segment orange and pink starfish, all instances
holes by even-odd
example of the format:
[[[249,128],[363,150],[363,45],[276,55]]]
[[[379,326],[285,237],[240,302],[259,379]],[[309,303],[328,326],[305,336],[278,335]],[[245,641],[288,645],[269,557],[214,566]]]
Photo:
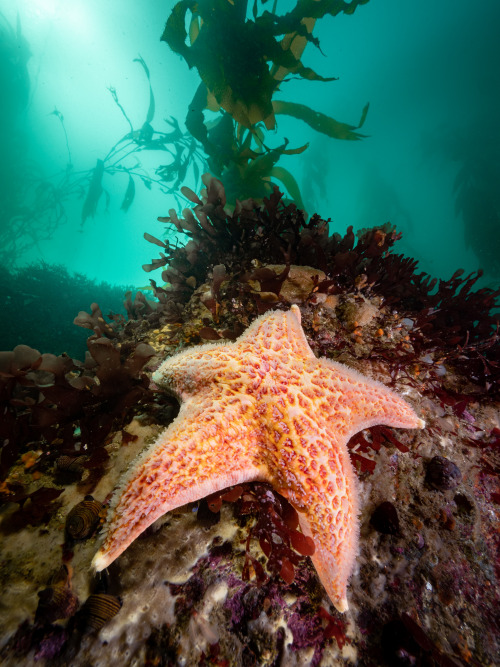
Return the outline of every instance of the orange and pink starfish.
[[[295,305],[287,312],[275,311],[258,318],[236,342],[202,345],[182,352],[166,360],[153,376],[154,382],[181,400],[180,414],[157,440],[141,454],[124,476],[112,500],[104,541],[92,562],[96,570],[102,570],[117,558],[145,529],[166,512],[235,484],[258,480],[268,482],[298,510],[301,531],[314,539],[315,551],[312,560],[329,597],[340,613],[348,608],[346,590],[358,548],[358,497],[356,477],[348,454],[347,443],[351,436],[362,429],[378,424],[404,428],[422,428],[425,424],[407,403],[393,391],[341,364],[314,356],[302,331],[300,309]]]

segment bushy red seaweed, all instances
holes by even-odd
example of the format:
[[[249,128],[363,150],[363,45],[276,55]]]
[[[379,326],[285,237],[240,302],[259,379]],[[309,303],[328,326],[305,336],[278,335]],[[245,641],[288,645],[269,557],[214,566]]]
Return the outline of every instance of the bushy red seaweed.
[[[242,576],[244,580],[248,580],[254,576],[259,585],[268,581],[268,576],[260,561],[250,553],[251,540],[257,539],[266,559],[266,569],[272,575],[278,575],[288,584],[293,583],[295,576],[295,568],[304,556],[308,556],[314,554],[314,544],[312,539],[298,531],[298,514],[286,499],[275,493],[270,485],[262,483],[257,483],[250,485],[241,485],[225,491],[217,493],[207,499],[209,508],[214,512],[219,512],[223,500],[236,503],[235,516],[244,521],[247,516],[255,517],[256,521],[249,530],[246,542],[246,553]]]
[[[54,488],[38,489],[29,493],[23,486],[8,479],[9,470],[23,452],[36,448],[38,453],[31,465],[30,472],[40,475],[43,470],[52,470],[57,477],[64,468],[57,463],[62,457],[79,458],[79,468],[92,471],[86,482],[88,493],[104,473],[104,464],[109,456],[104,448],[109,433],[143,405],[152,403],[148,377],[142,372],[143,366],[156,353],[148,344],[124,341],[120,344],[100,335],[101,331],[110,333],[103,325],[95,307],[90,318],[96,332],[87,341],[89,353],[84,363],[64,355],[56,356],[21,345],[8,352],[0,352],[0,438],[3,444],[0,459],[0,480],[5,480],[0,489],[0,501],[6,503],[14,502],[20,505],[20,509],[13,513],[4,525],[4,530],[23,524],[37,525],[46,521],[57,507],[55,499],[62,491]]]
[[[202,199],[186,188],[189,200],[195,203],[194,210],[184,209],[182,219],[170,210],[170,217],[160,218],[191,238],[185,246],[175,246],[145,234],[147,240],[163,247],[162,257],[143,267],[148,271],[166,266],[161,278],[171,286],[162,289],[151,281],[161,306],[168,314],[168,321],[182,321],[182,304],[188,300],[196,287],[209,279],[212,268],[212,299],[205,303],[215,315],[219,313],[220,289],[224,279],[230,282],[225,288],[225,300],[241,301],[246,315],[252,309],[259,313],[280,304],[280,290],[292,264],[314,267],[325,272],[328,277],[315,280],[314,293],[328,295],[355,293],[369,298],[375,295],[382,298],[384,306],[408,324],[408,339],[391,346],[374,340],[372,355],[390,361],[395,374],[403,371],[427,353],[438,350],[442,363],[450,364],[491,398],[500,395],[500,347],[498,343],[498,318],[497,307],[500,291],[487,288],[472,291],[482,274],[480,270],[465,277],[460,269],[448,280],[438,280],[418,271],[417,261],[392,252],[392,248],[401,236],[389,225],[361,230],[355,235],[351,226],[344,236],[328,233],[329,222],[314,214],[308,221],[294,204],[286,204],[278,188],[259,207],[251,200],[238,202],[233,211],[227,210],[223,184],[215,178],[205,178],[207,187]],[[222,334],[207,325],[203,330],[204,339],[215,340]],[[285,267],[279,274],[268,268],[265,264],[279,264]],[[253,280],[259,281],[261,292],[251,289],[248,283]],[[266,298],[269,293],[275,293],[276,299]]]

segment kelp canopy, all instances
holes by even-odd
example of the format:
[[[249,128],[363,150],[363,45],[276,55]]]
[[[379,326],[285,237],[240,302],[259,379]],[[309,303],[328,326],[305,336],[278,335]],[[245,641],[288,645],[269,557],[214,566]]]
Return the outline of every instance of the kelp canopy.
[[[352,14],[359,5],[366,4],[369,0],[354,0],[350,4],[337,0],[326,1],[300,0],[293,10],[281,16],[276,13],[276,2],[271,11],[258,12],[258,1],[253,2],[250,17],[248,0],[223,0],[195,2],[191,0],[181,0],[175,6],[166,24],[162,38],[173,51],[181,55],[190,67],[198,70],[201,81],[190,105],[186,120],[187,130],[204,146],[210,168],[215,175],[224,179],[228,199],[234,201],[236,196],[261,198],[272,193],[271,177],[279,180],[284,184],[292,198],[302,207],[299,189],[292,175],[282,167],[275,166],[282,154],[302,153],[309,145],[288,149],[287,139],[280,147],[270,150],[264,144],[264,129],[275,129],[277,114],[284,114],[302,120],[315,130],[335,139],[357,140],[364,136],[355,131],[363,125],[368,109],[367,104],[357,126],[340,122],[303,104],[273,99],[283,81],[291,77],[323,82],[334,81],[335,77],[322,76],[302,63],[301,56],[308,42],[319,48],[319,41],[311,34],[316,20],[328,14],[335,16],[340,13]],[[202,114],[205,110],[221,112],[221,116],[208,123]]]
[[[174,6],[161,37],[174,52],[180,54],[191,68],[196,68],[201,79],[187,111],[184,130],[175,117],[165,118],[166,128],[157,127],[158,116],[149,67],[140,55],[133,60],[143,68],[147,78],[149,102],[146,115],[137,125],[122,105],[115,87],[108,88],[130,129],[83,172],[74,169],[63,113],[56,108],[51,113],[61,124],[67,149],[67,165],[54,175],[48,177],[36,159],[24,159],[25,151],[19,150],[17,133],[12,130],[13,122],[25,105],[29,92],[29,75],[25,65],[31,54],[18,23],[16,31],[0,16],[0,87],[9,91],[7,97],[13,104],[0,108],[0,117],[9,120],[0,126],[7,154],[4,195],[0,203],[0,257],[5,265],[14,266],[23,254],[42,240],[50,240],[58,228],[68,221],[67,204],[77,199],[82,200],[80,220],[82,224],[110,205],[109,177],[119,173],[126,178],[121,209],[126,212],[134,202],[137,184],[155,188],[175,198],[179,212],[183,203],[179,188],[192,176],[197,188],[202,173],[209,171],[224,182],[228,201],[234,205],[237,199],[253,198],[257,203],[272,195],[274,184],[279,184],[300,208],[305,208],[300,189],[293,175],[280,162],[282,156],[303,153],[309,145],[290,146],[287,138],[278,139],[278,145],[267,145],[265,132],[276,127],[276,115],[281,114],[303,121],[316,131],[335,139],[358,140],[364,136],[357,130],[363,125],[368,109],[366,104],[358,125],[340,122],[303,104],[275,98],[284,82],[294,78],[323,82],[335,81],[335,76],[323,76],[303,64],[301,57],[308,43],[319,49],[319,41],[312,33],[316,21],[327,15],[350,14],[369,0],[353,0],[349,3],[337,0],[300,0],[289,13],[278,15],[275,2],[270,12],[266,0],[221,0],[197,2],[182,0]],[[152,173],[140,162],[139,153],[150,152],[162,157]],[[205,110],[213,113],[205,118]]]
[[[301,0],[291,12],[282,16],[266,10],[261,16],[257,15],[257,2],[253,2],[253,21],[247,20],[248,0],[204,0],[200,2],[181,0],[175,7],[166,25],[162,38],[176,52],[183,56],[190,68],[196,67],[206,90],[207,108],[217,110],[221,107],[238,122],[249,128],[262,121],[268,130],[274,128],[275,122],[272,97],[283,79],[290,74],[314,81],[333,81],[336,77],[323,77],[301,63],[300,57],[308,41],[319,47],[319,41],[311,34],[315,21],[327,14],[336,15],[342,12],[352,14],[358,5],[366,4],[369,0],[354,0],[350,4],[337,0],[324,1]],[[190,47],[186,43],[187,35],[185,24],[188,10],[191,14],[189,33]],[[280,105],[278,112],[287,113]]]

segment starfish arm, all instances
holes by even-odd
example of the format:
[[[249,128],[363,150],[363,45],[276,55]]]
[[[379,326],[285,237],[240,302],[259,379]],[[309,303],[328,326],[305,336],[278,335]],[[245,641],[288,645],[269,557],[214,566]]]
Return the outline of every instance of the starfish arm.
[[[317,485],[311,492],[317,499],[311,521],[307,516],[303,517],[309,521],[309,528],[314,531],[316,548],[312,559],[321,581],[337,610],[342,613],[348,609],[346,592],[348,582],[353,570],[358,551],[359,521],[358,481],[346,446],[342,444],[329,450],[329,473],[326,478],[319,478]],[[330,440],[334,442],[332,433]]]
[[[358,547],[358,492],[357,479],[351,463],[345,441],[336,430],[329,428],[327,422],[319,418],[314,425],[313,420],[293,419],[274,451],[279,463],[272,468],[269,480],[277,490],[289,500],[299,512],[299,522],[303,533],[311,537],[316,545],[312,560],[328,595],[339,612],[347,610],[346,587],[354,565]]]
[[[153,374],[152,381],[168,393],[174,395],[180,402],[185,401],[213,383],[221,372],[231,361],[231,354],[219,343],[209,343],[185,350],[167,359],[159,367]]]
[[[166,512],[232,485],[261,478],[261,474],[246,454],[254,445],[251,431],[244,431],[230,425],[231,411],[226,411],[225,416],[209,408],[205,410],[196,409],[188,403],[184,403],[176,420],[156,441],[139,456],[124,476],[111,501],[103,542],[91,563],[97,571],[104,569],[120,555],[141,533]]]
[[[256,319],[237,341],[240,346],[244,349],[249,347],[260,350],[265,357],[269,351],[272,355],[280,354],[282,363],[287,363],[287,359],[292,355],[296,360],[303,359],[316,359],[308,343],[301,325],[301,314],[298,306],[292,305],[291,310],[284,312],[280,310],[265,314]]]
[[[299,521],[302,532],[313,538],[315,545],[315,551],[311,558],[321,582],[335,607],[341,613],[348,609],[347,596],[347,585],[353,569],[358,550],[358,541],[359,533],[357,480],[347,452],[338,451],[338,465],[336,474],[329,474],[326,479],[308,484],[307,490],[307,511],[299,513]]]
[[[241,378],[241,360],[245,358],[268,357],[267,351],[274,355],[279,352],[288,357],[316,360],[301,327],[301,314],[297,306],[293,306],[288,312],[278,311],[267,313],[256,319],[235,343],[230,346],[219,343],[202,345],[181,352],[166,360],[154,373],[152,379],[159,386],[175,396],[179,401],[184,401],[212,383],[222,382],[234,388]],[[259,350],[259,354],[255,355],[255,350]]]
[[[419,418],[411,406],[400,396],[394,391],[377,381],[367,377],[344,365],[327,359],[321,358],[321,368],[313,371],[311,383],[315,387],[319,387],[328,392],[329,411],[338,423],[339,415],[345,415],[343,434],[347,441],[350,437],[359,431],[372,426],[382,424],[393,427],[402,428],[425,428],[425,422]]]

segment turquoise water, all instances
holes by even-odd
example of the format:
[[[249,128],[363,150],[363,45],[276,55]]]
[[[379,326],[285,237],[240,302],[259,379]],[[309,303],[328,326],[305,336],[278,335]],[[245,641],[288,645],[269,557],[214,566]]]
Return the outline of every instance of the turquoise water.
[[[498,45],[500,6],[496,0],[427,2],[404,0],[372,0],[350,16],[324,17],[314,26],[323,54],[309,43],[301,60],[325,77],[338,76],[337,82],[286,81],[278,98],[304,103],[339,120],[356,126],[367,101],[370,106],[360,141],[341,141],[322,136],[297,119],[279,117],[276,132],[269,132],[265,142],[275,148],[287,137],[291,148],[311,143],[303,154],[284,157],[283,164],[295,177],[302,190],[306,209],[331,219],[330,230],[344,233],[349,224],[358,229],[391,221],[404,235],[397,249],[419,259],[421,269],[446,279],[458,268],[485,269],[484,285],[497,286],[500,272],[492,247],[499,247],[498,224],[500,206],[499,125],[500,75]],[[36,208],[37,202],[29,185],[36,177],[58,186],[70,164],[69,176],[88,173],[130,129],[108,88],[113,87],[134,128],[140,128],[148,113],[149,87],[143,66],[133,60],[141,56],[149,68],[156,108],[153,125],[156,130],[171,131],[163,119],[173,117],[182,125],[200,77],[159,38],[175,2],[154,0],[0,0],[4,39],[17,40],[17,51],[1,52],[6,73],[16,58],[29,78],[29,90],[9,118],[2,118],[3,164],[1,190],[4,198],[16,191],[18,204]],[[120,207],[129,181],[126,173],[105,174],[103,184],[110,197],[101,196],[94,216],[80,224],[84,192],[76,190],[63,199],[64,217],[46,239],[48,225],[35,218],[25,219],[3,261],[16,268],[37,260],[61,264],[92,279],[139,287],[149,282],[141,267],[157,253],[143,238],[144,231],[162,237],[165,227],[155,219],[177,205],[174,198],[136,179],[135,199],[126,213]],[[119,163],[153,177],[156,167],[167,162],[164,152],[142,151]],[[5,213],[1,221],[4,249],[12,240],[12,222]],[[466,219],[457,204],[457,194],[466,190]],[[199,191],[200,185],[189,170],[183,183]],[[465,181],[453,192],[459,170],[465,169]],[[293,6],[281,0],[277,5],[278,14]]]

